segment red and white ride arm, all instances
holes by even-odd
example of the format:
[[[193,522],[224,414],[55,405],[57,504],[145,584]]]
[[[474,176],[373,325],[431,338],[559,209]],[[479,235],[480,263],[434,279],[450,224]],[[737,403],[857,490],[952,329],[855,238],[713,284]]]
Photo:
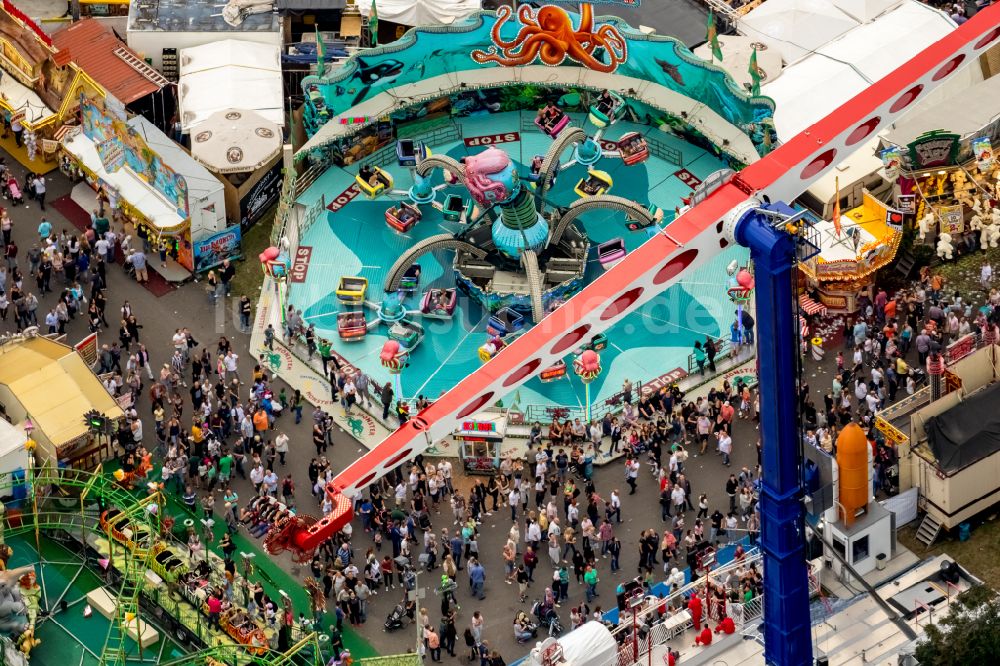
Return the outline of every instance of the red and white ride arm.
[[[1000,37],[1000,4],[985,9],[915,57],[755,163],[749,165],[697,205],[687,211],[523,335],[344,470],[327,486],[326,493],[334,502],[334,511],[290,537],[290,545],[309,552],[352,520],[352,496],[397,466],[426,450],[434,442],[448,436],[461,420],[489,405],[563,358],[582,342],[618,322],[734,242],[735,227],[740,217],[766,197],[771,201],[791,201],[883,127],[895,121],[961,68],[970,64]]]

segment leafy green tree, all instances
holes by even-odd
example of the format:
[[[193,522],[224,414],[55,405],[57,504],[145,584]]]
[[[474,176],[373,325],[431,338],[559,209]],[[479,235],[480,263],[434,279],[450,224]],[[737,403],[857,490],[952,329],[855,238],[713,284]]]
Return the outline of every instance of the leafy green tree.
[[[920,665],[933,666],[955,666],[971,664],[995,664],[1000,654],[1000,597],[985,584],[962,592],[952,604],[948,612],[938,623],[927,625],[925,638],[918,644],[915,655]]]

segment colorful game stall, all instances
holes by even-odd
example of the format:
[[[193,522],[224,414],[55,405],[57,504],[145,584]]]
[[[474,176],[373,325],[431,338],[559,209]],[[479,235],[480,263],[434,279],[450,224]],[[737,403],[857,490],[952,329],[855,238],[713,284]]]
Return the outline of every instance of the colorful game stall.
[[[166,243],[169,256],[180,270],[179,276],[210,266],[195,251],[197,247],[205,247],[202,241],[225,231],[227,226],[223,186],[214,176],[141,115],[128,119],[124,107],[112,95],[100,95],[80,95],[79,102],[83,122],[79,131],[67,133],[61,144],[61,152],[83,175],[90,186],[107,197],[112,213],[119,223],[130,225],[133,236],[145,237],[152,249]]]
[[[819,255],[799,264],[800,273],[806,280],[809,288],[818,291],[820,304],[831,312],[854,313],[858,308],[858,299],[863,293],[871,297],[875,272],[894,260],[902,235],[902,215],[865,191],[862,205],[838,216],[836,220],[814,220],[814,227],[821,243]]]

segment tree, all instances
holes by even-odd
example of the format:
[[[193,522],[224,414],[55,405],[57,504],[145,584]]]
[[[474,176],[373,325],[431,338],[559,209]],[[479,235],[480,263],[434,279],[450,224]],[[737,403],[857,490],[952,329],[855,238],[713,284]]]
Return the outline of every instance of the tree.
[[[1000,597],[985,584],[963,592],[953,601],[947,614],[936,624],[931,624],[926,627],[924,639],[918,644],[915,655],[920,665],[943,666],[996,663],[997,655],[1000,655]]]

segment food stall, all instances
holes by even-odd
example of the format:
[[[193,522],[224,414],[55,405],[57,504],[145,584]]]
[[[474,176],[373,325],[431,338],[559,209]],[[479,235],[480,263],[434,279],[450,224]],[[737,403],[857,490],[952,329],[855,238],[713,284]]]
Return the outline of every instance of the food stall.
[[[503,439],[506,429],[506,418],[499,414],[481,413],[463,422],[453,435],[453,439],[459,443],[459,456],[466,474],[481,474],[492,475],[499,466]]]

